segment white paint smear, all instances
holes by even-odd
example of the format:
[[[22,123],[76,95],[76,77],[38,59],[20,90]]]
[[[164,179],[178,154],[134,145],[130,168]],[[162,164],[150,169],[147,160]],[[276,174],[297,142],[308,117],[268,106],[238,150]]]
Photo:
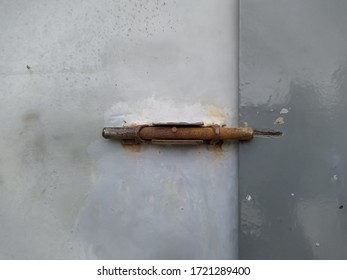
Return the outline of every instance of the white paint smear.
[[[282,108],[280,112],[280,114],[286,114],[290,111],[288,109],[284,108]]]
[[[164,122],[203,122],[206,124],[225,124],[229,125],[236,124],[236,119],[231,116],[235,115],[229,107],[220,107],[210,104],[203,104],[199,102],[191,104],[183,103],[178,103],[171,99],[165,99],[152,96],[152,97],[132,103],[122,102],[115,103],[105,114],[105,126],[120,126],[134,124],[142,124]]]

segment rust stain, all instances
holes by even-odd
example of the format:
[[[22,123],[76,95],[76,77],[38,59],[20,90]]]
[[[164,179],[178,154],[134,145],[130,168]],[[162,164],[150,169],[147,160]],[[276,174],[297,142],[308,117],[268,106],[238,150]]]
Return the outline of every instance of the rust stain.
[[[212,147],[214,147],[214,151],[219,154],[223,153],[223,147],[222,149],[223,143],[223,141],[221,141],[219,142]]]
[[[222,145],[223,147],[223,141],[219,141],[219,142],[213,145],[208,146],[208,150],[212,152],[213,152],[214,155],[218,158],[224,155],[224,151]]]
[[[121,143],[124,149],[130,152],[141,152],[141,144],[135,142],[131,140],[130,141],[124,140],[122,140]]]
[[[214,105],[210,105],[208,109],[208,113],[210,117],[217,118],[221,120],[221,121],[225,121],[226,117],[226,115],[223,109]]]

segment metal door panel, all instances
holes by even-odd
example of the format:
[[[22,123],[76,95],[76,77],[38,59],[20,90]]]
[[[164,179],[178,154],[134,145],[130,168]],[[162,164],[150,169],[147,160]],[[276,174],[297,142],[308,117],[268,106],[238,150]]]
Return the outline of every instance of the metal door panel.
[[[241,26],[240,33],[240,123],[248,122],[251,126],[259,128],[270,128],[283,131],[285,136],[278,138],[260,138],[240,146],[240,201],[241,205],[240,238],[240,257],[246,259],[334,259],[347,257],[346,238],[346,212],[345,205],[347,196],[345,179],[346,161],[346,132],[344,128],[346,117],[346,75],[347,19],[345,15],[347,8],[347,1],[301,0],[265,0],[259,1],[243,0],[240,7]]]
[[[0,140],[1,157],[0,218],[0,257],[19,259],[72,258],[132,259],[163,258],[195,259],[236,258],[238,241],[237,168],[237,151],[234,144],[225,144],[221,150],[206,146],[192,147],[170,147],[146,146],[125,148],[120,143],[103,140],[100,133],[105,125],[175,121],[217,123],[237,126],[237,58],[238,8],[237,1],[109,1],[36,1],[2,1],[0,12],[0,67],[1,129],[4,136]]]

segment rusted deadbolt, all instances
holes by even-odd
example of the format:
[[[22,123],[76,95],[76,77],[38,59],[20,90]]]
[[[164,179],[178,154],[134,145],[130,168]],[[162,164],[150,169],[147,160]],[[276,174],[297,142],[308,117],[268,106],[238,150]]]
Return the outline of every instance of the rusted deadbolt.
[[[264,130],[254,130],[249,127],[223,127],[214,124],[205,126],[203,123],[159,123],[155,124],[148,124],[124,127],[105,127],[102,134],[104,138],[111,139],[118,139],[129,144],[151,143],[156,144],[200,144],[204,143],[209,144],[217,144],[227,140],[251,140],[254,135],[269,137],[276,136],[281,136],[284,134],[280,131]]]

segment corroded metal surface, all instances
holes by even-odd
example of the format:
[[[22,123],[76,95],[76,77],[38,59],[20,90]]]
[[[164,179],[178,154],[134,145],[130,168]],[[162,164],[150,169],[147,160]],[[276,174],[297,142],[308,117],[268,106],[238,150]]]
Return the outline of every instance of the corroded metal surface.
[[[138,143],[145,142],[145,141],[150,142],[153,140],[162,140],[163,145],[165,140],[175,140],[179,141],[184,140],[200,140],[210,144],[215,144],[220,141],[231,140],[251,140],[253,137],[253,129],[249,127],[232,128],[222,127],[218,125],[204,126],[190,126],[187,124],[180,126],[172,125],[173,123],[169,124],[151,125],[143,125],[128,127],[107,127],[103,129],[103,137],[107,139],[114,139],[127,140],[131,139]],[[187,143],[191,144],[193,142],[178,142],[181,144]],[[173,141],[168,141],[167,144],[173,143]],[[194,142],[198,144],[202,142]]]

